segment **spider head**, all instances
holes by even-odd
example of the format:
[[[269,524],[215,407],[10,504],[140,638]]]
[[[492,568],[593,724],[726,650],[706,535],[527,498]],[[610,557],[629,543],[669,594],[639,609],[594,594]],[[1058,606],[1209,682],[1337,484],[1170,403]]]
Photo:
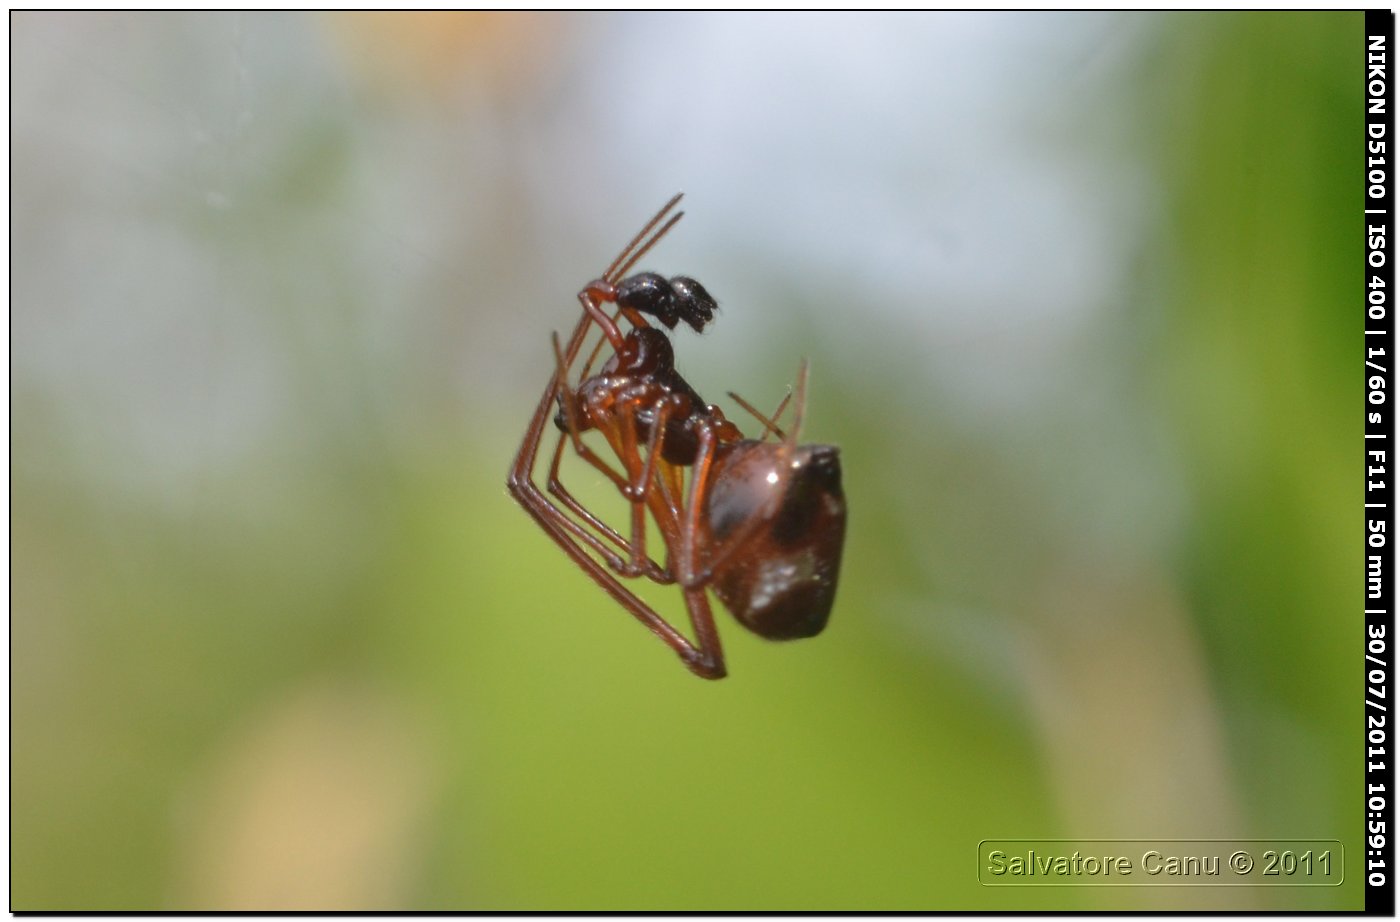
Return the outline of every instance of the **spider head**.
[[[628,277],[616,286],[617,302],[620,307],[653,316],[668,329],[674,329],[682,320],[699,333],[713,318],[718,304],[699,282],[684,276],[676,276],[669,280],[656,273],[644,272]]]

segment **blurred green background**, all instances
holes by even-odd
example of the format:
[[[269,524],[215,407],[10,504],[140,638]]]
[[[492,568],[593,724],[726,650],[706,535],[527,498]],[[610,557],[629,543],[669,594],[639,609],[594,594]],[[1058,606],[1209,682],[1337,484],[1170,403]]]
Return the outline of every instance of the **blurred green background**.
[[[12,21],[12,908],[923,909],[1341,909],[1361,906],[1358,310],[1362,18],[1360,13],[842,16],[430,14],[18,14]],[[682,188],[689,214],[645,266],[700,278],[722,303],[712,332],[676,336],[681,370],[711,400],[732,388],[769,407],[811,358],[807,439],[841,445],[851,518],[842,581],[829,631],[810,642],[768,645],[719,613],[731,677],[703,683],[571,565],[504,492],[505,470],[552,367],[547,334],[575,322],[575,294],[664,200]],[[1009,838],[1340,838],[1347,848],[1346,883],[1333,889],[982,888],[975,873],[979,840]],[[667,614],[682,617],[678,597],[652,593]]]

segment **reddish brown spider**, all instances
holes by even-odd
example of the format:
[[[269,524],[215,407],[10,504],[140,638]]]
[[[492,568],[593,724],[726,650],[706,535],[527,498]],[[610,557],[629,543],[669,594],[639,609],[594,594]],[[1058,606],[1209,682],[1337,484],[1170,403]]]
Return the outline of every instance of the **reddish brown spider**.
[[[639,232],[602,275],[578,293],[584,314],[564,347],[554,336],[555,370],[528,427],[506,483],[511,493],[574,561],[625,608],[676,651],[693,673],[714,680],[726,674],[721,644],[706,593],[711,590],[741,623],[768,639],[791,639],[819,634],[827,622],[836,589],[846,520],[838,450],[833,446],[796,444],[805,402],[806,365],[799,370],[792,422],[786,433],[777,425],[788,399],[768,418],[733,393],[729,395],[765,427],[761,440],[747,439],[715,406],[707,405],[675,369],[670,339],[645,319],[649,314],[670,330],[682,320],[699,332],[712,318],[716,303],[694,279],[644,273],[623,277],[684,215],[667,216],[682,196],[677,195]],[[571,495],[558,476],[566,445],[613,483],[630,505],[630,537],[625,538]],[[621,582],[638,577],[680,585],[694,633],[693,644]],[[534,467],[553,407],[559,433],[544,491],[534,482]],[[595,325],[603,335],[580,369],[578,387],[570,387],[567,376]],[[649,513],[666,547],[665,564],[652,560],[645,547]],[[622,471],[590,447],[582,436],[591,429],[600,432]],[[604,343],[613,351],[596,375],[588,374]],[[615,315],[603,310],[603,303],[615,304]]]

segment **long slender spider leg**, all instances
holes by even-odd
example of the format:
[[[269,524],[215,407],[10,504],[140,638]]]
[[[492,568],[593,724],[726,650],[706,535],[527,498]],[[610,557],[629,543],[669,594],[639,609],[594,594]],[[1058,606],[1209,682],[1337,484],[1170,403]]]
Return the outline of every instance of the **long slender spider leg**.
[[[601,330],[614,351],[620,351],[623,347],[623,336],[617,324],[610,315],[601,308],[601,303],[615,301],[616,294],[610,283],[600,281],[592,283],[578,293],[578,298],[588,319],[592,320]]]
[[[581,459],[611,479],[621,494],[631,502],[630,496],[632,491],[631,480],[627,477],[618,473],[580,439],[575,445],[576,452]]]
[[[639,566],[652,562],[646,552],[646,514],[650,507],[650,497],[653,486],[662,484],[664,479],[657,476],[657,460],[662,454],[666,427],[671,416],[678,408],[679,396],[669,395],[654,404],[654,414],[648,438],[646,457],[632,484],[627,497],[632,505],[632,538],[631,547],[633,564]],[[635,427],[635,407],[628,405],[623,412],[623,449],[628,457],[634,457],[636,452]],[[667,522],[656,516],[656,511],[651,509],[665,538],[673,531]],[[674,576],[667,572],[668,582],[674,582]]]
[[[667,221],[648,241],[619,266],[615,263],[603,278],[613,284],[622,279],[631,268],[674,227],[677,222],[684,216],[684,212],[678,212]],[[672,202],[679,201],[679,195]]]
[[[692,468],[684,511],[684,519],[681,530],[680,560],[678,564],[678,578],[685,590],[704,586],[704,581],[696,578],[700,568],[697,558],[699,550],[696,546],[696,540],[700,534],[700,520],[703,508],[705,487],[708,481],[717,443],[713,429],[707,426],[699,427],[697,453]]]
[[[648,492],[646,496],[647,504],[660,531],[667,550],[666,572],[675,574],[675,561],[679,554],[683,519],[683,511],[678,498],[683,494],[684,484],[681,466],[665,463],[664,458],[660,464],[653,462],[655,471],[653,482],[656,489]],[[661,457],[659,441],[649,446],[649,459]]]
[[[777,426],[776,422],[791,395],[787,395],[771,417],[765,415],[737,393],[730,390],[727,395],[763,425],[766,430],[760,440],[765,442],[770,433],[780,439],[786,438],[783,431]]]
[[[789,404],[793,396],[793,392],[790,387],[773,413],[771,418],[776,422],[780,417]]]
[[[618,550],[625,551],[629,549],[627,541],[617,532],[594,515],[572,496],[559,478],[559,470],[564,448],[568,441],[567,434],[561,433],[557,441],[546,484],[547,492],[562,503],[568,510],[581,518],[596,531],[597,535],[612,542]],[[594,534],[590,533],[581,525],[570,522],[578,528],[575,532],[603,555],[614,569],[620,569],[624,564],[621,558],[604,546]]]
[[[695,663],[687,663],[693,672],[706,678],[722,679],[727,673],[724,662],[722,645],[705,588],[704,586],[682,589],[696,641],[694,645],[698,648]]]
[[[508,477],[507,485],[513,494],[527,486],[533,488],[533,472],[550,407],[556,402],[562,389],[567,390],[566,370],[568,361],[576,355],[587,333],[589,326],[588,317],[580,319],[571,337],[566,351],[560,352],[557,334],[553,337],[556,355],[556,370],[545,390],[533,415]],[[574,424],[570,407],[566,401],[566,417]]]
[[[587,379],[594,363],[601,352],[603,346],[608,343],[606,336],[600,336],[594,347],[589,354],[580,370],[579,375],[581,380]],[[614,325],[622,314],[621,309],[612,318]]]
[[[597,324],[615,351],[622,349],[623,338],[616,321],[600,308],[602,302],[616,302],[615,285],[635,263],[651,249],[683,217],[684,211],[670,217],[645,243],[638,247],[638,243],[674,205],[681,198],[679,193],[649,222],[608,268],[600,279],[590,283],[577,294],[587,316]],[[624,314],[634,326],[648,326],[647,322],[635,311],[624,310],[619,313]]]
[[[562,437],[551,467],[549,490],[570,508],[629,552],[629,561],[625,564],[608,561],[622,576],[644,575],[656,582],[666,584],[674,582],[674,577],[646,554],[646,492],[655,467],[655,455],[670,407],[668,402],[662,402],[657,411],[658,419],[649,442],[652,447],[645,462],[639,463],[636,439],[635,402],[625,402],[618,409],[621,419],[620,424],[610,428],[621,443],[617,453],[628,469],[630,481],[626,482],[591,451],[578,453],[600,470],[612,477],[630,506],[632,514],[632,533],[630,541],[622,539],[620,534],[602,522],[569,495],[557,476],[562,450]],[[566,414],[576,451],[582,443],[575,416]]]
[[[616,572],[627,577],[642,575],[660,584],[669,584],[675,581],[667,569],[645,555],[644,543],[639,543],[635,538],[630,542],[587,510],[570,495],[558,477],[558,464],[566,434],[561,434],[560,442],[556,450],[547,487],[550,493],[560,499],[566,507],[602,531],[605,536],[616,541],[620,549],[628,551],[629,559],[624,559],[613,553],[590,535],[582,538],[598,551]],[[616,471],[580,440],[574,447],[580,458],[610,478],[625,497],[629,494],[631,487],[628,479]],[[582,526],[572,520],[566,521],[581,530]],[[634,537],[638,527],[634,515],[633,521]],[[638,546],[644,549],[639,553]]]
[[[721,546],[708,548],[703,567],[698,564],[694,547],[687,548],[677,568],[677,576],[683,587],[708,584],[714,575],[747,540],[759,528],[771,520],[782,494],[775,490],[769,496],[761,513],[751,516],[723,541]],[[693,543],[692,535],[697,535],[704,497],[704,489],[715,446],[714,434],[707,428],[702,429],[701,447],[694,466],[686,508],[687,526],[683,531],[684,536],[683,547]],[[778,469],[785,470],[797,448],[797,439],[805,409],[808,368],[805,358],[799,367],[793,422],[783,439]]]
[[[676,652],[690,670],[703,678],[714,679],[723,678],[725,672],[712,621],[707,632],[697,629],[700,646],[693,644],[620,583],[617,578],[573,541],[557,523],[564,515],[545,498],[531,481],[518,479],[513,471],[508,486],[512,494],[541,527],[589,576],[621,605]],[[692,624],[697,622],[696,614],[692,611]],[[686,594],[689,604],[691,592]]]
[[[587,510],[570,495],[558,477],[563,447],[562,436],[554,454],[547,486],[548,491],[583,519],[629,552],[629,562],[624,562],[590,535],[580,537],[596,549],[619,574],[630,577],[644,575],[658,583],[667,584],[675,581],[669,572],[648,557],[645,551],[645,519],[638,514],[639,506],[644,512],[645,485],[652,466],[649,458],[643,469],[639,480],[635,471],[636,463],[635,425],[632,404],[626,404],[619,408],[624,418],[620,428],[622,449],[619,454],[633,476],[630,483],[583,443],[578,420],[577,396],[566,384],[560,383],[559,398],[564,410],[568,434],[579,456],[610,478],[632,505],[633,539],[629,542]],[[552,340],[556,358],[556,377],[562,383],[567,376],[557,334]]]
[[[628,549],[628,543],[617,531],[596,517],[574,498],[564,485],[559,476],[559,471],[565,446],[568,442],[567,434],[561,433],[557,441],[545,487],[549,493],[564,504],[568,509],[584,519],[605,538],[624,551]]]
[[[618,268],[643,239],[681,199],[685,193],[681,192],[675,195],[664,205],[632,239],[603,273],[602,278],[611,279]],[[682,215],[676,215],[663,231],[659,233],[642,249],[641,254],[651,248],[661,237]]]
[[[794,415],[788,438],[783,440],[789,444],[790,449],[796,449],[796,440],[800,432],[806,408],[806,402],[809,367],[808,360],[804,358],[800,361],[795,393]]]
[[[709,427],[701,427],[699,433],[699,446],[691,477],[688,502],[684,522],[678,517],[674,520],[680,525],[679,578],[701,660],[697,665],[705,665],[716,679],[725,675],[722,646],[707,594],[706,585],[687,578],[685,573],[695,571],[696,537],[699,533],[698,510],[703,502],[703,485],[706,481],[716,445],[714,431]],[[670,492],[664,485],[665,477],[660,477],[663,494]],[[668,501],[667,507],[677,513],[682,512]]]
[[[556,401],[561,388],[567,388],[566,366],[577,354],[589,330],[589,318],[583,317],[579,321],[570,337],[568,348],[562,352],[559,350],[557,332],[553,338],[556,355],[556,369],[543,394],[512,465],[507,486],[517,481],[531,482],[545,423],[548,417],[550,406]]]
[[[667,465],[658,472],[656,480],[658,488],[657,494],[662,510],[666,512],[665,521],[658,515],[654,515],[667,539],[668,551],[672,548],[679,552],[681,529],[685,515],[679,499],[684,489],[680,466]]]
[[[618,441],[617,452],[627,466],[631,481],[621,492],[629,504],[631,531],[630,549],[633,564],[637,565],[640,560],[646,558],[645,547],[646,523],[646,490],[648,473],[654,463],[652,457],[643,462],[639,455],[636,434],[636,401],[628,400],[620,406],[620,422],[614,431]]]
[[[577,434],[576,408],[572,393],[567,384],[566,361],[556,333],[551,336],[556,360],[555,374],[537,412],[547,416],[549,404],[555,400],[563,404],[570,431]],[[543,437],[543,424],[536,428],[532,425],[513,466],[509,486],[516,480],[532,481],[539,443]],[[558,518],[560,526],[588,544],[615,569],[622,569],[626,564],[619,555],[609,549],[594,535],[577,522],[561,513]],[[628,547],[621,537],[593,516],[564,491],[565,496],[560,497],[568,508],[586,519],[607,537],[609,532],[622,551]],[[556,484],[562,492],[562,484],[558,483],[558,469],[566,436],[561,433],[550,468],[548,487],[553,494]],[[584,317],[571,337],[569,351],[576,354],[586,334],[588,320]]]
[[[595,550],[613,570],[624,576],[644,575],[662,584],[674,581],[669,573],[649,558],[637,559],[632,545],[576,501],[563,485],[558,476],[565,436],[571,439],[578,454],[607,476],[626,493],[625,479],[583,444],[578,419],[577,396],[567,384],[567,365],[556,334],[551,337],[556,361],[556,397],[563,408],[567,430],[559,439],[550,467],[546,489],[570,510],[596,529],[598,534],[617,543],[620,549],[628,551],[632,559],[626,562],[580,523],[566,516],[562,517],[561,525]]]
[[[583,442],[579,422],[578,396],[566,384],[566,360],[560,348],[557,333],[552,338],[556,359],[556,390],[559,400],[563,407],[568,434],[578,455],[606,476],[625,494],[628,488],[628,481],[624,476],[616,471]]]
[[[646,517],[651,484],[665,479],[657,477],[657,459],[662,457],[666,422],[676,408],[676,397],[656,402],[647,445],[647,456],[637,469],[638,451],[635,416],[638,404],[629,401],[620,407],[621,422],[618,428],[619,453],[635,476],[629,498],[632,504],[632,559],[635,567],[642,561],[651,562],[645,551]],[[720,678],[726,674],[721,643],[705,588],[701,585],[685,587],[683,592],[698,651],[696,661],[689,664],[692,671],[710,678]],[[672,522],[679,522],[679,518],[672,518],[669,522],[658,519],[658,527],[666,534],[676,530]],[[682,535],[696,533],[682,528]]]
[[[644,576],[664,586],[674,582],[674,577],[662,566],[643,554],[639,560],[633,552],[633,545],[574,498],[559,478],[559,468],[567,438],[562,432],[557,442],[546,487],[547,491],[600,535],[613,543],[617,549],[629,554],[630,559],[625,559],[604,544],[581,523],[569,521],[570,530],[596,550],[614,571],[625,577]]]
[[[793,392],[790,387],[787,392],[773,413],[771,419],[775,426],[792,399]],[[780,439],[785,438],[780,429],[777,434]]]
[[[693,644],[627,588],[601,563],[585,551],[571,536],[566,526],[560,525],[569,518],[542,493],[533,480],[533,471],[543,434],[560,382],[557,374],[544,392],[531,420],[507,479],[507,489],[527,512],[561,549],[619,604],[675,651],[690,670],[703,678],[717,679],[726,675],[711,621],[708,632],[696,630],[702,646]],[[566,355],[575,357],[587,330],[588,318],[582,318],[570,340]],[[692,624],[697,620],[692,610]]]

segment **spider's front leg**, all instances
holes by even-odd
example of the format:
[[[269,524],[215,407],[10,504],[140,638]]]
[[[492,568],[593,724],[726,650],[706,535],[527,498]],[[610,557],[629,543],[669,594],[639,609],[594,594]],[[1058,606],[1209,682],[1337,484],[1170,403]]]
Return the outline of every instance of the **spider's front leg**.
[[[533,480],[533,468],[553,400],[553,389],[546,392],[532,419],[507,480],[507,487],[512,495],[559,547],[619,604],[675,651],[690,670],[703,678],[717,679],[725,675],[722,658],[705,599],[701,598],[705,614],[702,620],[709,626],[707,631],[697,630],[698,646],[686,638],[620,582],[619,578],[584,548],[594,546],[580,540],[579,525],[549,499]],[[697,620],[692,610],[692,622]]]
[[[646,458],[634,482],[632,494],[634,543],[645,534],[645,514],[649,510],[667,544],[669,572],[675,580],[675,561],[685,559],[682,549],[693,543],[693,537],[687,534],[686,514],[677,498],[681,481],[680,469],[665,460],[663,451],[666,426],[672,416],[685,414],[687,405],[683,397],[671,393],[654,405]],[[692,672],[704,678],[719,679],[727,674],[722,647],[705,584],[683,585],[682,590],[695,641],[689,657],[683,656]]]
[[[567,385],[564,358],[556,337],[554,341],[557,366],[557,400],[561,408],[555,422],[564,427],[555,450],[549,471],[547,490],[567,508],[594,529],[601,540],[575,523],[580,538],[593,547],[613,570],[623,577],[643,576],[662,584],[675,582],[668,570],[648,557],[645,550],[645,520],[636,513],[643,502],[651,464],[638,462],[635,435],[635,407],[639,400],[618,399],[606,390],[595,390],[585,402]],[[566,438],[571,443],[577,455],[612,481],[633,509],[631,541],[626,540],[574,497],[563,484],[559,473]],[[619,473],[606,461],[584,443],[581,431],[585,426],[603,431],[627,469],[626,475]],[[605,545],[604,539],[630,554],[625,561]]]
[[[660,396],[646,388],[620,397],[595,419],[627,471],[628,484],[618,488],[631,507],[630,566],[617,571],[625,576],[648,574],[647,567],[657,567],[646,553],[646,516],[650,512],[668,547],[668,561],[679,558],[685,524],[682,510],[668,481],[681,482],[677,468],[665,460],[665,436],[671,419],[688,414],[690,404],[684,396],[670,392]],[[695,639],[678,651],[689,668],[702,677],[716,679],[726,675],[722,647],[704,585],[685,586],[684,596]],[[645,411],[650,416],[644,456],[639,445],[637,419]],[[658,582],[675,582],[674,574],[666,569]]]
[[[639,540],[634,516],[634,539],[630,541],[589,510],[570,493],[558,475],[564,447],[568,440],[567,434],[561,434],[552,460],[546,485],[548,492],[620,551],[628,552],[628,559],[623,558],[580,527],[580,537],[590,544],[616,573],[624,577],[644,576],[660,584],[674,583],[674,578],[667,569],[645,555],[644,539]],[[630,488],[620,488],[625,496]]]

